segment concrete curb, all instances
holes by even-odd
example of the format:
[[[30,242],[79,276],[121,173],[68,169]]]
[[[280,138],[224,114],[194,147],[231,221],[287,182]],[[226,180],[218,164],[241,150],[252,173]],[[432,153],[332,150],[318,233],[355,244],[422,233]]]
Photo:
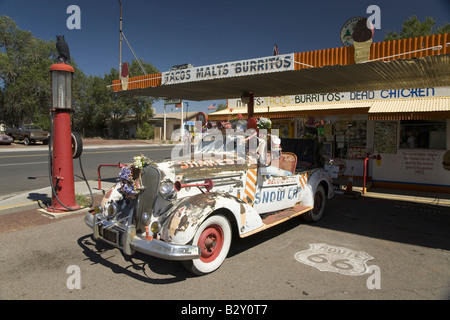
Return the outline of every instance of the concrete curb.
[[[45,210],[45,203],[50,203],[52,196],[52,192],[50,186],[45,188],[34,190],[13,196],[4,200],[0,201],[0,215],[32,209]],[[88,182],[92,192],[93,196],[102,194],[115,184],[111,182],[102,181],[102,190],[98,189],[98,180],[93,180]],[[90,197],[90,192],[85,181],[75,182],[75,194],[81,194]],[[37,199],[30,199],[30,193],[38,193],[42,195]],[[59,214],[55,214],[54,217],[62,216]],[[78,211],[73,211],[73,213],[80,212]]]

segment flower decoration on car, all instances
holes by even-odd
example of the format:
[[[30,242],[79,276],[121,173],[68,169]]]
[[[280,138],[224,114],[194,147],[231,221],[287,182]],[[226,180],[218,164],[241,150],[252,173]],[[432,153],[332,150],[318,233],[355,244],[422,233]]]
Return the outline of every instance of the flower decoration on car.
[[[257,128],[260,129],[267,129],[271,128],[272,124],[270,119],[262,117],[258,119],[257,124]]]
[[[120,190],[126,197],[131,198],[135,198],[144,188],[142,184],[141,179],[142,172],[145,166],[149,164],[149,159],[142,155],[133,157],[133,163],[122,167],[119,175],[119,179],[122,185]]]

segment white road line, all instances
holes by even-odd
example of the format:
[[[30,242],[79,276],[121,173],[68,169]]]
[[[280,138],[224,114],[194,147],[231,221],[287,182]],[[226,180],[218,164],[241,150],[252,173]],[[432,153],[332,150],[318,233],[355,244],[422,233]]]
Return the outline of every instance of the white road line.
[[[48,164],[48,161],[44,161],[46,162],[36,162],[24,163],[20,163],[4,164],[0,164],[0,167],[11,166],[27,165],[40,164]]]

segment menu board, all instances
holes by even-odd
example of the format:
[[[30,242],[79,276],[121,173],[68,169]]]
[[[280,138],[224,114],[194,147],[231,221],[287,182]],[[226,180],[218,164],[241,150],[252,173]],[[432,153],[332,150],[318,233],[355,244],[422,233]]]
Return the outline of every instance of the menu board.
[[[397,152],[397,122],[375,122],[374,139],[374,147],[375,151],[379,153],[396,154]]]

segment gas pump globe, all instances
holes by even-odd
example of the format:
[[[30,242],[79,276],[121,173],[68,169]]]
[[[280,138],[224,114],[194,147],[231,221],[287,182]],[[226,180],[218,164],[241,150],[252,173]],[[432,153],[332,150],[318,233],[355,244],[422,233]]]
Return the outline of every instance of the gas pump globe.
[[[52,95],[53,93],[52,101],[52,105],[54,109],[67,109],[71,110],[71,105],[72,95],[71,91],[72,81],[72,77],[74,70],[71,66],[61,63],[50,66],[50,70],[52,73]]]

